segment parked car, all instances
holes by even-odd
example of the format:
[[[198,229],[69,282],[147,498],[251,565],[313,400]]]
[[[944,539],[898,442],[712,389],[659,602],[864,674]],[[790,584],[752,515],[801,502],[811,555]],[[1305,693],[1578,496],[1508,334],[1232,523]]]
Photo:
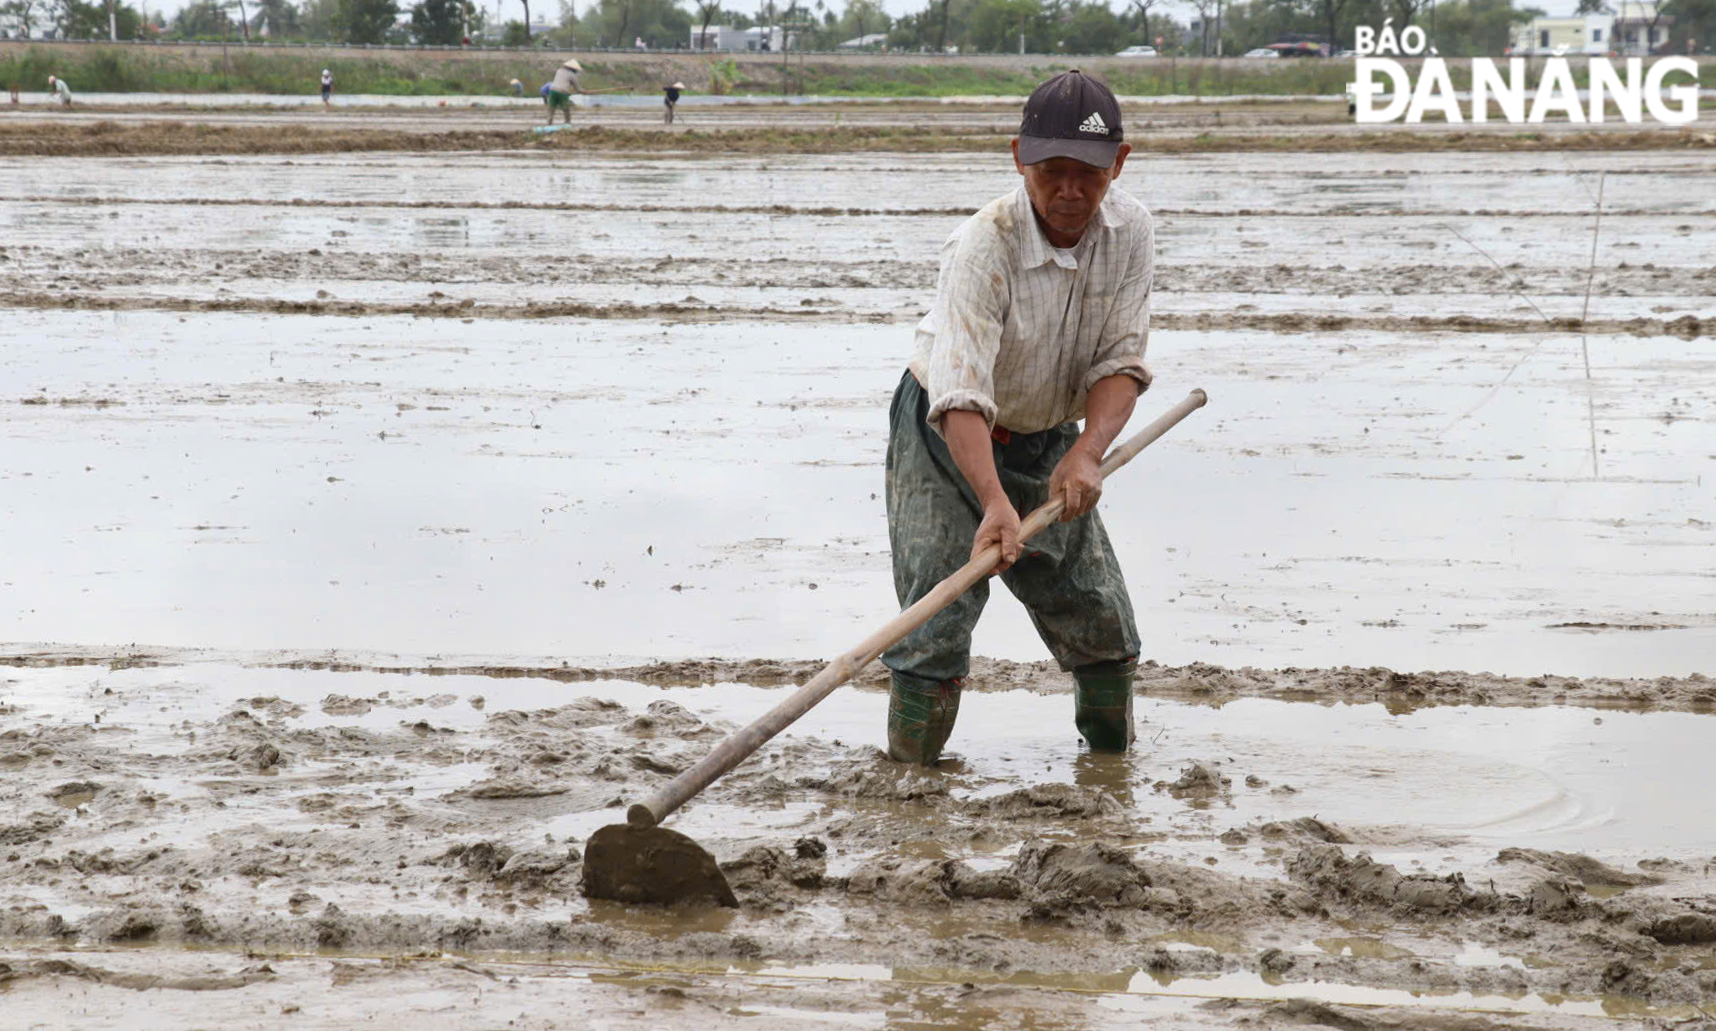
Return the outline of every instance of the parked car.
[[[1129,46],[1118,52],[1114,56],[1125,57],[1150,58],[1159,56],[1156,47],[1145,45]]]
[[[1324,57],[1324,50],[1321,44],[1305,41],[1292,42],[1271,44],[1267,49],[1273,50],[1281,57]]]
[[[1280,57],[1279,53],[1275,50],[1266,47],[1251,49],[1241,56],[1248,58],[1266,58],[1275,59]]]

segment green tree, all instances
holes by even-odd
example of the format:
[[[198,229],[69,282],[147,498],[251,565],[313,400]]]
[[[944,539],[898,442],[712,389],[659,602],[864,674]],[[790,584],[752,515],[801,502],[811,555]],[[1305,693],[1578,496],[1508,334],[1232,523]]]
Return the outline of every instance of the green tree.
[[[1502,54],[1510,44],[1515,25],[1543,16],[1543,10],[1535,8],[1514,9],[1509,0],[1455,0],[1437,6],[1435,16],[1435,31],[1430,41],[1443,56],[1490,56]]]
[[[514,47],[529,46],[531,40],[526,24],[516,20],[506,22],[503,28],[501,42],[503,46]]]
[[[953,0],[941,0],[939,11],[936,21],[935,48],[937,52],[945,52],[948,42],[948,35],[953,4]]]
[[[316,41],[328,41],[333,39],[338,31],[338,6],[341,0],[304,0],[300,9],[299,22],[304,38]]]
[[[692,16],[674,0],[600,0],[597,4],[588,10],[583,20],[586,33],[594,32],[602,45],[626,47],[632,44],[635,38],[642,37],[650,47],[669,48],[690,38]]]
[[[1341,49],[1338,41],[1341,37],[1341,19],[1343,13],[1349,5],[1350,0],[1317,0],[1317,7],[1320,18],[1319,28],[1324,34],[1326,40],[1333,49]],[[1405,24],[1397,26],[1397,31],[1404,29]]]
[[[339,0],[337,11],[337,22],[340,36],[344,42],[355,44],[375,44],[383,42],[385,35],[397,22],[398,10],[396,0]]]
[[[850,0],[837,24],[837,34],[852,33],[845,38],[854,38],[886,32],[890,26],[891,19],[880,3],[875,0]]]
[[[86,3],[81,0],[55,0],[51,14],[62,37],[76,39],[106,39],[109,35],[109,8],[104,4]],[[120,3],[114,10],[114,29],[118,39],[136,39],[139,35],[143,19],[135,8]]]
[[[1152,8],[1161,5],[1162,0],[1131,0],[1130,9],[1137,28],[1136,38],[1139,42],[1149,45],[1154,45],[1150,24],[1149,13]]]
[[[0,14],[15,20],[24,37],[29,37],[33,26],[46,15],[44,9],[46,5],[39,0],[8,0],[0,5]]]
[[[922,27],[924,12],[915,12],[896,17],[889,31],[887,45],[891,50],[913,50],[922,47],[923,34]]]
[[[696,38],[699,42],[698,49],[708,49],[710,45],[708,34],[709,28],[714,19],[721,15],[721,0],[694,0],[697,14],[697,22],[699,29],[699,34]],[[868,2],[868,0],[857,0],[857,2]]]
[[[1039,53],[1047,49],[1046,22],[1039,0],[978,0],[971,9],[966,22],[965,45],[973,51],[999,53],[1016,51],[1021,33],[1025,35],[1027,49]]]
[[[187,39],[225,37],[230,31],[231,19],[222,0],[194,0],[179,12],[173,23],[174,36]]]
[[[411,10],[411,32],[417,42],[430,45],[457,45],[463,37],[467,5],[466,0],[421,0]]]
[[[271,38],[296,37],[302,33],[298,8],[289,0],[256,0],[253,7],[256,13],[254,21],[259,31],[265,25]]]
[[[1057,43],[1062,51],[1080,54],[1112,53],[1124,46],[1127,34],[1120,21],[1105,3],[1072,1],[1067,6],[1057,27]]]
[[[1662,48],[1662,52],[1675,54],[1710,53],[1716,40],[1716,0],[1668,0],[1665,13],[1674,18],[1667,45]]]

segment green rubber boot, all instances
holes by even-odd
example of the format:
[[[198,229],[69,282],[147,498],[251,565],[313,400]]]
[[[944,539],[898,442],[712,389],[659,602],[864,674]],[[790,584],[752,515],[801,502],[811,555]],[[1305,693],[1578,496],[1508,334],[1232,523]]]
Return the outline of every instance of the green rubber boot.
[[[1123,752],[1127,750],[1135,738],[1132,709],[1132,693],[1136,664],[1133,660],[1086,665],[1074,670],[1075,726],[1093,751]]]
[[[887,727],[888,753],[893,760],[929,766],[938,760],[954,726],[958,710],[963,677],[939,682],[894,671],[892,677]]]

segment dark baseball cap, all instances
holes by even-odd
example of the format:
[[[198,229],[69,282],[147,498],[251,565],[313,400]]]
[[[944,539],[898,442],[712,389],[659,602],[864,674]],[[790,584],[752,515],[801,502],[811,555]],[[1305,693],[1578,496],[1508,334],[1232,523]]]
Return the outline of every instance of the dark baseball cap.
[[[1018,157],[1022,164],[1031,165],[1056,157],[1068,157],[1102,169],[1112,166],[1123,139],[1121,116],[1117,100],[1107,86],[1075,69],[1055,76],[1037,87],[1025,104],[1019,135]]]

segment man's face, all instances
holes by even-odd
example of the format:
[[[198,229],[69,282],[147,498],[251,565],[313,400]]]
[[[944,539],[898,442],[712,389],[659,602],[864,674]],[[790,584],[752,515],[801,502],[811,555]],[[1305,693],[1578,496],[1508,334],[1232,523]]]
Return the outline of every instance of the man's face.
[[[1130,149],[1129,144],[1121,143],[1112,167],[1100,168],[1066,157],[1056,157],[1031,165],[1019,164],[1018,142],[1015,138],[1013,148],[1016,167],[1024,179],[1027,192],[1038,215],[1051,231],[1051,243],[1057,237],[1077,239],[1096,212],[1112,181],[1119,176]]]

